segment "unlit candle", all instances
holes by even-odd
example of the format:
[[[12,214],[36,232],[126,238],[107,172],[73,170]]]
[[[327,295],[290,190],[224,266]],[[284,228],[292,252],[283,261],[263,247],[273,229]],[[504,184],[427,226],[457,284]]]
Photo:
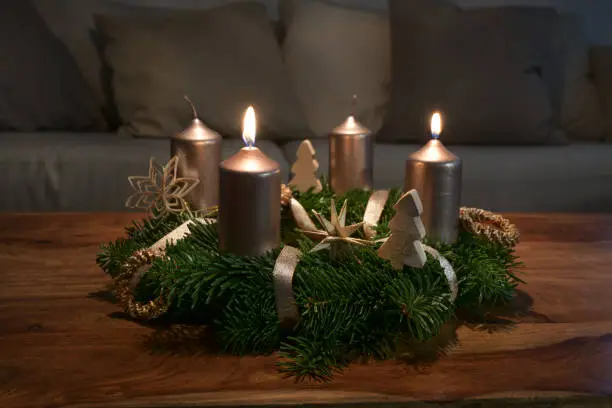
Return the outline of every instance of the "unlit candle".
[[[178,156],[177,177],[198,178],[199,182],[186,198],[191,208],[197,210],[204,210],[217,205],[219,196],[219,164],[221,160],[221,143],[222,139],[219,134],[208,127],[199,119],[195,108],[189,98],[185,97],[192,107],[193,113],[193,119],[189,127],[171,139],[171,156]]]
[[[373,184],[373,141],[371,131],[357,121],[354,115],[350,115],[346,120],[329,134],[329,180],[332,190],[337,194],[342,194],[352,189],[371,189]]]

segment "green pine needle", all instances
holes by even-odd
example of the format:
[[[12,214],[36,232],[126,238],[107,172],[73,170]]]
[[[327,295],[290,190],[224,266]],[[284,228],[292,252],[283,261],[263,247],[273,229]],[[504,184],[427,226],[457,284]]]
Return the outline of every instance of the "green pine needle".
[[[432,245],[452,263],[459,280],[459,296],[454,303],[450,301],[450,291],[442,269],[437,261],[430,257],[423,269],[406,268],[397,272],[370,247],[354,248],[352,257],[339,261],[331,260],[327,252],[308,253],[315,243],[297,231],[290,213],[284,211],[282,221],[283,244],[297,246],[303,253],[294,275],[293,292],[300,314],[300,321],[289,333],[281,329],[277,316],[272,273],[279,250],[256,257],[242,257],[218,253],[217,226],[194,222],[190,227],[191,234],[167,248],[165,258],[156,259],[135,290],[135,297],[141,301],[152,299],[164,291],[171,302],[169,313],[171,319],[213,326],[218,340],[224,351],[240,355],[280,352],[279,371],[298,380],[329,381],[355,359],[393,359],[399,339],[408,339],[416,344],[435,338],[459,308],[474,309],[504,304],[513,298],[517,284],[522,283],[516,274],[522,265],[512,251],[463,231],[453,245]],[[136,250],[148,247],[185,221],[196,217],[191,213],[151,217],[126,227],[126,237],[103,245],[96,259],[99,266],[112,277],[116,276],[122,263]],[[348,199],[347,223],[361,222],[370,193],[362,190],[351,191],[340,197],[335,197],[327,183],[323,182],[323,192],[293,193],[308,212],[314,210],[329,218],[331,200],[335,199],[338,207]],[[393,204],[400,198],[401,190],[393,189],[390,194],[377,228],[378,237],[383,237],[389,234],[388,224],[394,213]]]

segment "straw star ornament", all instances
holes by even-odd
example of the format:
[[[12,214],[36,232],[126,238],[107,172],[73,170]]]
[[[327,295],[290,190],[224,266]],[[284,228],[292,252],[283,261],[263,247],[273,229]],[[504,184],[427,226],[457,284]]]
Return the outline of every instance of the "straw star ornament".
[[[174,156],[163,166],[156,163],[155,158],[150,158],[150,163],[148,176],[131,176],[127,178],[134,191],[128,198],[125,205],[129,208],[140,208],[148,211],[157,210],[159,215],[163,215],[169,212],[176,213],[189,210],[189,206],[185,198],[197,185],[200,180],[191,178],[177,178],[178,161],[178,157]]]
[[[350,237],[363,226],[363,222],[346,226],[347,201],[345,201],[339,213],[337,211],[335,201],[331,200],[331,216],[329,221],[319,213],[315,211],[312,212],[323,228],[323,230],[299,230],[306,235],[316,240],[322,240],[309,252],[316,252],[325,249],[330,249],[333,256],[339,255],[342,249],[348,244],[363,246],[370,245],[376,245],[373,241]]]

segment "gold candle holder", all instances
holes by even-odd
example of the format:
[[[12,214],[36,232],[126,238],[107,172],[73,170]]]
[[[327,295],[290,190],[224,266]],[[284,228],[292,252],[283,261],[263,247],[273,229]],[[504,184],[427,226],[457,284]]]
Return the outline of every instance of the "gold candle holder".
[[[261,150],[254,146],[256,130],[256,120],[253,108],[249,106],[244,117],[243,136],[246,146],[234,155],[220,164],[220,192],[218,226],[220,251],[243,256],[257,256],[280,247],[280,214],[281,175],[279,164],[265,155]]]
[[[205,125],[199,118],[194,105],[189,98],[184,97],[191,106],[193,113],[193,119],[189,127],[171,139],[171,156],[179,157],[177,172],[178,177],[194,178],[199,180],[198,185],[187,195],[186,199],[192,209],[199,210],[204,210],[218,205],[219,193],[219,165],[222,155],[222,137],[216,132]]]
[[[423,205],[421,218],[426,229],[427,238],[435,242],[448,243],[454,242],[458,235],[461,191],[462,164],[461,159],[448,150],[439,139],[442,128],[441,114],[435,113],[432,118],[431,126],[432,139],[419,150],[409,156],[406,162],[404,191],[417,189]]]
[[[352,189],[371,189],[373,185],[373,139],[371,131],[357,121],[352,113],[346,120],[329,134],[329,180],[332,190],[337,194],[342,194]]]

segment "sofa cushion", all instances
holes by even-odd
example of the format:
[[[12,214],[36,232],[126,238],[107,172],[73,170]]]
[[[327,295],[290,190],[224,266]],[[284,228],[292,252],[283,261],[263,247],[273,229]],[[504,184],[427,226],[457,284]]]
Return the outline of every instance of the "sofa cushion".
[[[2,3],[2,11],[0,15],[0,101],[0,129],[8,129],[21,131],[42,130],[64,130],[99,129],[104,126],[101,114],[96,105],[94,97],[65,46],[51,31],[28,0],[7,0]]]
[[[125,211],[124,203],[132,191],[127,179],[130,175],[147,175],[150,156],[155,157],[161,165],[169,159],[170,151],[169,141],[158,138],[144,139],[126,138],[116,134],[99,133],[11,133],[0,133],[0,182],[0,211]],[[257,144],[266,154],[280,164],[283,180],[287,180],[289,170],[282,151],[272,142],[262,141]],[[223,140],[222,157],[227,158],[243,146],[239,139]]]
[[[278,0],[114,0],[114,2],[130,6],[153,8],[173,9],[192,10],[203,10],[210,9],[234,3],[241,3],[248,1],[259,3],[265,6],[271,19],[277,19],[278,5]]]
[[[462,205],[478,207],[495,211],[568,212],[612,212],[612,146],[594,143],[559,146],[446,146],[463,160]],[[403,186],[405,162],[409,155],[422,146],[414,144],[376,144],[374,152],[374,186],[379,189]],[[321,140],[313,140],[320,174],[328,174],[329,158],[328,142]],[[281,147],[290,166],[295,160],[298,142],[292,142]]]
[[[606,140],[612,140],[612,46],[594,46],[590,52],[590,61],[593,73],[593,79],[600,98],[605,124]]]
[[[123,123],[122,132],[137,136],[167,136],[178,133],[190,120],[191,112],[182,97],[187,94],[195,103],[204,122],[225,136],[240,137],[243,113],[248,105],[254,105],[258,118],[258,134],[259,138],[294,139],[310,135],[307,124],[300,111],[283,64],[279,45],[263,5],[252,3],[237,3],[205,11],[173,12],[146,14],[128,12],[96,16],[97,25],[105,40],[105,54],[112,70],[114,96]]]
[[[115,123],[109,113],[110,105],[109,94],[103,88],[103,72],[100,58],[95,41],[95,34],[92,29],[94,12],[99,12],[103,10],[107,2],[103,0],[81,0],[77,1],[71,0],[31,0],[49,27],[60,40],[66,45],[93,93],[96,101],[106,115],[109,122]]]
[[[545,7],[556,8],[559,12],[557,29],[554,35],[555,47],[559,61],[551,61],[553,65],[547,69],[560,69],[559,82],[553,81],[548,83],[557,125],[564,131],[569,139],[579,141],[600,141],[603,135],[604,127],[600,104],[596,91],[590,77],[588,57],[589,42],[580,17],[570,10],[580,9],[579,5],[574,6],[568,2],[552,0],[454,0],[459,6],[467,8],[474,8],[510,6],[533,7]]]
[[[389,20],[384,14],[339,6],[316,0],[303,0],[294,7],[292,20],[286,22],[286,36],[283,45],[284,61],[310,127],[317,137],[324,137],[350,114],[354,113],[364,125],[375,132],[381,127],[388,98],[388,87],[390,83],[390,59]],[[358,102],[354,107],[352,94],[358,95]]]
[[[441,110],[445,117],[445,143],[496,144],[551,144],[566,143],[566,138],[553,127],[554,117],[547,83],[559,72],[543,68],[553,66],[548,60],[553,57],[552,40],[557,14],[555,10],[511,7],[463,11],[442,0],[390,0],[393,87],[386,120],[378,140],[388,142],[409,141],[422,136],[429,126],[429,120],[433,110]]]
[[[564,69],[562,81],[556,87],[561,90],[560,125],[570,139],[578,141],[601,141],[604,135],[605,129],[601,106],[595,86],[590,77],[591,71],[589,63],[589,44],[579,17],[572,13],[561,13],[559,19],[556,40],[561,48]]]
[[[97,102],[105,113],[107,121],[114,129],[118,124],[117,112],[112,99],[109,73],[104,65],[100,53],[100,40],[94,26],[93,14],[106,13],[113,10],[118,6],[125,5],[154,9],[205,10],[232,2],[240,2],[245,0],[210,0],[204,1],[180,0],[32,0],[35,6],[52,31],[69,49],[87,82],[92,90]],[[266,5],[271,17],[276,18],[277,14],[277,4],[275,0],[258,0]]]
[[[548,39],[540,37],[540,41],[552,42],[549,57],[542,63],[548,74],[544,77],[545,83],[550,95],[556,125],[565,132],[568,139],[580,141],[598,141],[603,137],[604,127],[599,100],[594,86],[591,80],[588,62],[588,53],[589,43],[581,19],[574,13],[560,11],[553,37]],[[453,0],[454,3],[462,7],[481,9],[482,8],[497,8],[508,5],[538,8],[545,7],[564,9],[558,1],[552,0],[534,2],[530,0],[502,0],[493,2],[489,0]],[[380,14],[387,14],[387,0],[365,0],[361,1],[349,0],[318,0],[326,4],[372,11],[376,10]],[[279,0],[280,18],[284,25],[288,26],[295,12],[309,3],[301,0]],[[527,13],[522,18],[533,18],[531,24],[520,24],[524,28],[530,27],[520,33],[527,38],[533,35],[533,29],[542,30],[537,20],[539,11]],[[367,122],[367,117],[361,120]]]
[[[388,0],[320,0],[331,5],[346,6],[356,8],[363,10],[375,11],[387,13],[388,9]],[[302,0],[278,0],[279,17],[281,21],[287,23],[292,19],[296,9],[301,5]]]

